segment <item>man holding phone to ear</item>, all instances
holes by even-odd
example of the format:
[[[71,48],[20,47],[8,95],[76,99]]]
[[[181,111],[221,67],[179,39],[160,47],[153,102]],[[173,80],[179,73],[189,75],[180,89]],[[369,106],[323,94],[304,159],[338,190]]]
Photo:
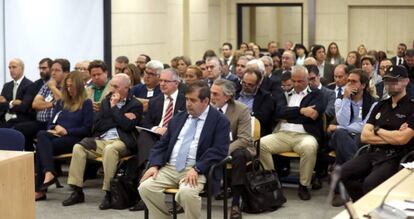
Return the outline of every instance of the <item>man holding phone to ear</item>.
[[[328,126],[328,133],[332,133],[329,143],[330,147],[336,151],[336,164],[342,164],[348,160],[352,159],[353,156],[360,147],[360,135],[363,126],[369,117],[371,111],[376,104],[376,100],[371,96],[367,90],[369,78],[367,73],[361,69],[353,69],[350,73],[345,86],[342,98],[337,98],[335,102],[335,116],[337,124],[336,125],[332,124]]]

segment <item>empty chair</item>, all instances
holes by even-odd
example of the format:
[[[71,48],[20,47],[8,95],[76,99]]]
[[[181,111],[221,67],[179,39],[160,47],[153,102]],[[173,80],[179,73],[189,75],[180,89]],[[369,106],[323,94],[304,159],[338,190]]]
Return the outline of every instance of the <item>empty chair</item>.
[[[24,150],[25,140],[24,135],[20,132],[13,129],[4,128],[0,128],[0,140],[1,138],[0,145],[0,150],[5,150],[22,151]]]

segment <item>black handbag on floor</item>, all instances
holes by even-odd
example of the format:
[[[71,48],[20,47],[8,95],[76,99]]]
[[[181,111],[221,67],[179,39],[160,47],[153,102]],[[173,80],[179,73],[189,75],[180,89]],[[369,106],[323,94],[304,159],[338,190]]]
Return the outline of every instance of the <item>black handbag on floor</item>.
[[[136,157],[132,157],[126,161],[120,161],[115,177],[111,180],[110,184],[111,198],[111,208],[116,209],[123,209],[128,208],[135,204],[139,196],[137,188],[138,187],[138,183],[140,172],[138,164],[138,161]]]
[[[282,192],[282,188],[276,171],[272,170],[264,170],[263,166],[259,160],[254,160],[252,164],[252,170],[246,174],[247,180],[243,197],[242,207],[242,211],[249,213],[259,213],[267,211],[273,211],[277,209],[283,205],[286,201],[286,199]]]

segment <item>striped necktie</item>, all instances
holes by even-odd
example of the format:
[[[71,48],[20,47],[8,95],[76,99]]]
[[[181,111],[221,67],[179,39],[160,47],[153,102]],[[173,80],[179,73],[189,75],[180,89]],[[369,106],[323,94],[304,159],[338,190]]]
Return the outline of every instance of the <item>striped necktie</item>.
[[[164,118],[163,122],[162,127],[167,127],[169,122],[173,116],[173,98],[170,96],[166,97],[168,98],[169,102],[166,110],[164,114]]]

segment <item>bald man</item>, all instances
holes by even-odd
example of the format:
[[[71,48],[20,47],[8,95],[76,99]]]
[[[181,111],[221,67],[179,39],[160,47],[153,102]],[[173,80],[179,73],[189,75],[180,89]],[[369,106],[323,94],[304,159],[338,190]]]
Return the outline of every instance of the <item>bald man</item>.
[[[29,92],[31,85],[34,83],[28,79],[24,75],[24,65],[23,61],[17,58],[13,58],[15,59],[10,60],[8,67],[12,81],[6,83],[3,88],[1,93],[0,100],[0,127],[9,128],[13,127],[16,123],[33,120],[35,114],[31,107],[31,104],[33,100],[33,95]]]
[[[110,181],[114,176],[119,159],[136,152],[137,148],[135,140],[138,134],[136,128],[142,117],[143,107],[141,103],[135,99],[129,91],[131,82],[129,76],[123,73],[118,73],[111,79],[112,92],[108,94],[101,103],[100,109],[95,116],[92,133],[93,137],[85,138],[73,147],[71,164],[69,170],[68,183],[74,190],[70,197],[63,201],[63,206],[68,206],[84,202],[84,194],[82,190],[85,165],[87,159],[94,159],[101,156],[104,172],[104,176],[103,189],[106,193],[105,197],[99,207],[102,210],[111,208],[111,204]]]

